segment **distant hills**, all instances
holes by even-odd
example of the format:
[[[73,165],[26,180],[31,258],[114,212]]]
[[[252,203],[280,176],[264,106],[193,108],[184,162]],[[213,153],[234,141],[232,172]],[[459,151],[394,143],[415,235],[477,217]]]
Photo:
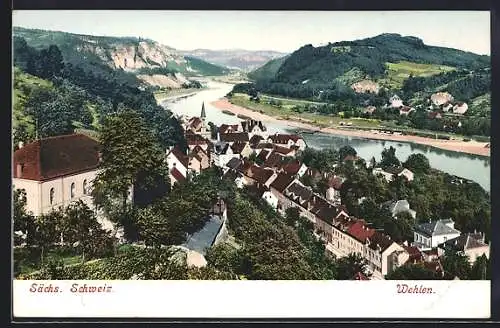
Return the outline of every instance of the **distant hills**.
[[[194,57],[185,56],[173,48],[149,39],[130,37],[114,37],[85,35],[54,31],[13,27],[13,36],[25,39],[28,45],[38,49],[46,47],[53,44],[58,46],[66,62],[84,67],[94,71],[99,71],[99,67],[106,66],[114,69],[132,73],[146,81],[151,80],[146,76],[163,75],[170,78],[165,82],[167,87],[180,87],[186,81],[186,77],[223,75],[231,72],[227,68],[209,63]]]
[[[327,100],[355,98],[354,94],[367,91],[382,90],[399,93],[403,92],[407,98],[412,98],[416,93],[452,90],[460,94],[456,98],[460,99],[462,94],[466,94],[466,101],[487,93],[490,79],[490,57],[454,49],[427,45],[419,38],[394,34],[382,34],[377,36],[353,41],[342,41],[316,47],[309,44],[302,47],[285,57],[274,59],[247,75],[256,83],[258,91],[279,95],[302,98],[317,97],[320,90]]]
[[[287,55],[286,53],[265,50],[257,51],[238,49],[218,50],[197,49],[189,51],[178,51],[186,56],[198,58],[211,63],[224,66],[229,68],[242,70],[243,71],[251,71],[263,65],[269,61]]]

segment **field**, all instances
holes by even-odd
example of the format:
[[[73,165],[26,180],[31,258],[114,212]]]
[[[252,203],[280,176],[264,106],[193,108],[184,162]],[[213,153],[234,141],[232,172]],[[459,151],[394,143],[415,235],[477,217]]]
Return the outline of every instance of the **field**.
[[[409,78],[410,75],[423,77],[435,75],[440,73],[455,70],[455,68],[449,66],[430,64],[422,64],[404,61],[396,63],[386,63],[387,71],[387,77],[378,81],[380,84],[390,88],[401,88],[405,79]]]
[[[379,120],[363,119],[359,118],[345,119],[336,116],[332,116],[310,113],[299,113],[291,109],[295,106],[306,103],[315,103],[308,101],[273,97],[263,95],[262,94],[260,104],[250,100],[248,95],[239,93],[236,93],[231,97],[230,102],[236,105],[240,106],[271,116],[286,120],[292,120],[305,122],[314,124],[320,127],[338,126],[341,122],[350,123],[354,126],[375,128],[380,126]],[[279,100],[282,102],[281,107],[269,104],[270,99]]]

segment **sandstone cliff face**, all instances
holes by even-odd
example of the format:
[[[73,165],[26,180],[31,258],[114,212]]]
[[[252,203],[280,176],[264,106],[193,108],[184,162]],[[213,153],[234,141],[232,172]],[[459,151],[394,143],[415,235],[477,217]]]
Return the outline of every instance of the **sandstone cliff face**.
[[[111,67],[117,69],[121,68],[126,71],[133,72],[143,68],[167,67],[169,62],[174,62],[179,65],[188,65],[183,56],[178,54],[172,49],[153,41],[142,41],[135,43],[120,43],[101,45],[97,40],[85,39],[83,45],[78,46],[77,50],[81,52],[89,52],[99,57],[104,62]]]
[[[370,80],[363,80],[358,82],[351,85],[351,88],[357,93],[365,93],[369,92],[374,93],[378,93],[380,88],[378,84]]]

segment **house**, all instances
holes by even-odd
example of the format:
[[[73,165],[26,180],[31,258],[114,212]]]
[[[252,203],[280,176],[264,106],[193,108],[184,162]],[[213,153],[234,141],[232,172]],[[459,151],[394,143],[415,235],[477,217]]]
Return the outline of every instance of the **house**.
[[[403,102],[398,95],[394,95],[389,99],[390,105],[390,107],[395,108],[401,108],[399,107],[403,106]]]
[[[416,110],[412,107],[406,106],[401,106],[399,110],[400,115],[410,115],[408,114],[412,112]]]
[[[243,142],[247,143],[249,142],[249,138],[248,133],[242,132],[234,132],[230,133],[220,133],[219,135],[220,141],[222,141],[230,144],[231,145],[236,142]]]
[[[447,112],[453,109],[453,105],[450,103],[446,103],[442,105],[441,108],[443,112]]]
[[[414,226],[414,240],[413,245],[417,247],[421,250],[428,250],[437,247],[448,240],[453,239],[460,236],[461,232],[454,228],[454,221],[450,219],[431,221]]]
[[[283,164],[282,171],[283,171],[289,174],[294,175],[300,178],[301,177],[305,174],[307,170],[307,166],[303,163],[297,160],[292,160],[294,161],[289,162],[284,165]]]
[[[195,146],[191,151],[188,156],[189,159],[188,168],[189,171],[193,171],[197,173],[200,173],[201,171],[206,169],[210,167],[211,163],[210,159],[210,155],[200,146]]]
[[[328,179],[328,183],[327,185],[328,187],[326,191],[326,198],[327,200],[332,202],[336,205],[340,205],[341,203],[341,197],[340,192],[344,179],[338,176],[333,176]]]
[[[284,161],[284,156],[274,151],[272,151],[268,156],[264,163],[264,166],[274,169],[278,169],[281,168]]]
[[[283,172],[279,172],[273,182],[270,185],[270,190],[278,199],[278,210],[283,212],[289,207],[293,206],[293,202],[292,202],[284,195],[285,189],[289,186],[296,180],[295,176]]]
[[[181,245],[178,248],[186,250],[187,257],[186,261],[189,266],[204,267],[207,263],[205,257],[207,250],[213,246],[221,243],[228,239],[227,220],[227,209],[225,204],[222,199],[219,199],[213,207],[211,212],[208,217],[204,226],[200,230],[188,235],[186,241]]]
[[[262,149],[258,154],[256,158],[259,161],[263,163],[265,162],[271,153],[271,151],[264,149]]]
[[[370,115],[374,113],[376,111],[376,107],[374,106],[366,106],[368,107],[364,108],[363,113],[367,114],[371,114]]]
[[[233,133],[238,132],[242,132],[239,125],[237,124],[233,125],[223,124],[219,127],[218,131],[220,134]]]
[[[472,265],[475,262],[477,258],[485,255],[488,259],[490,256],[490,249],[489,245],[485,243],[484,234],[480,233],[464,233],[458,237],[451,239],[449,239],[438,246],[446,252],[448,250],[452,250],[460,253],[469,257],[469,260]]]
[[[253,152],[248,142],[243,142],[237,141],[232,144],[231,147],[233,154],[238,154],[242,157],[249,157]]]
[[[185,130],[197,134],[199,134],[204,138],[210,139],[211,135],[211,131],[206,121],[206,113],[204,103],[202,103],[202,105],[200,117],[193,117],[188,120],[185,127]]]
[[[258,144],[266,139],[260,135],[256,135],[258,134],[254,135],[249,139],[250,146],[253,148],[256,148]]]
[[[275,210],[277,210],[278,206],[278,197],[272,193],[268,187],[259,183],[257,183],[257,184],[249,186],[248,189],[257,197],[267,201],[265,202]]]
[[[416,211],[410,209],[410,205],[408,201],[406,200],[398,200],[396,201],[389,201],[382,204],[382,206],[388,207],[388,208],[391,213],[393,217],[397,217],[400,213],[408,212],[413,218],[414,219],[416,219]]]
[[[275,135],[270,135],[268,138],[268,142],[271,143],[281,145],[290,148],[293,146],[298,146],[299,150],[301,151],[305,150],[306,146],[306,144],[302,137],[298,136],[299,135],[287,134],[273,134]]]
[[[453,99],[452,95],[446,92],[438,92],[433,94],[432,94],[430,98],[431,102],[436,106],[440,106],[451,102],[453,101]]]
[[[249,119],[251,120],[247,120],[240,122],[241,127],[243,132],[249,133],[251,136],[258,135],[262,136],[267,134],[267,130],[265,126],[263,125],[262,121],[253,120]]]
[[[292,146],[291,148],[279,146],[280,145],[274,145],[273,149],[274,149],[275,152],[280,154],[286,157],[294,157],[296,154],[296,146]]]
[[[37,216],[56,210],[60,207],[64,207],[75,201],[81,200],[92,209],[94,208],[93,201],[91,194],[92,184],[98,173],[100,160],[100,147],[98,142],[91,138],[82,134],[71,134],[40,139],[22,146],[13,153],[13,189],[24,189],[26,193],[26,210]],[[129,196],[132,200],[132,189]]]
[[[396,175],[397,176],[401,176],[405,177],[407,181],[413,181],[414,179],[414,173],[411,171],[405,168],[401,167],[395,167],[391,168],[388,168],[384,170],[381,168],[374,168],[371,172],[375,175],[380,175],[384,177],[387,182],[391,182],[393,180],[393,176]]]
[[[233,158],[239,158],[241,154],[236,154],[234,153],[230,143],[222,141],[218,141],[213,145],[213,149],[211,153],[212,154],[211,159],[212,157],[213,164],[219,167],[224,168],[229,161]]]
[[[198,146],[202,148],[205,151],[207,151],[211,143],[208,139],[204,138],[202,135],[193,133],[192,131],[188,130],[185,134],[185,138],[189,149],[191,150]]]
[[[465,113],[468,109],[468,105],[466,103],[462,102],[458,102],[454,107],[453,105],[453,113],[458,114],[465,114]]]
[[[186,180],[189,170],[189,156],[184,153],[176,146],[167,150],[166,161],[168,166],[169,172],[169,176],[172,186],[176,183],[180,183]]]
[[[274,170],[265,167],[261,167],[256,165],[251,165],[250,167],[242,172],[244,174],[246,182],[245,184],[259,184],[264,186],[268,188],[275,178],[276,180],[277,174]]]

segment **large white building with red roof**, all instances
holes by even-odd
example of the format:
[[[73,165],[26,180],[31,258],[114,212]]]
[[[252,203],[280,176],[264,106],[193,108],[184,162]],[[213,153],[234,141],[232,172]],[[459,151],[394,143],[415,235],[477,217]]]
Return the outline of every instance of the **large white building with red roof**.
[[[72,134],[41,139],[25,145],[14,152],[13,161],[13,188],[18,189],[25,189],[27,201],[26,209],[37,216],[68,205],[74,201],[83,200],[90,208],[94,208],[91,194],[92,184],[97,175],[100,160],[99,149],[99,143],[90,137],[80,134]]]

